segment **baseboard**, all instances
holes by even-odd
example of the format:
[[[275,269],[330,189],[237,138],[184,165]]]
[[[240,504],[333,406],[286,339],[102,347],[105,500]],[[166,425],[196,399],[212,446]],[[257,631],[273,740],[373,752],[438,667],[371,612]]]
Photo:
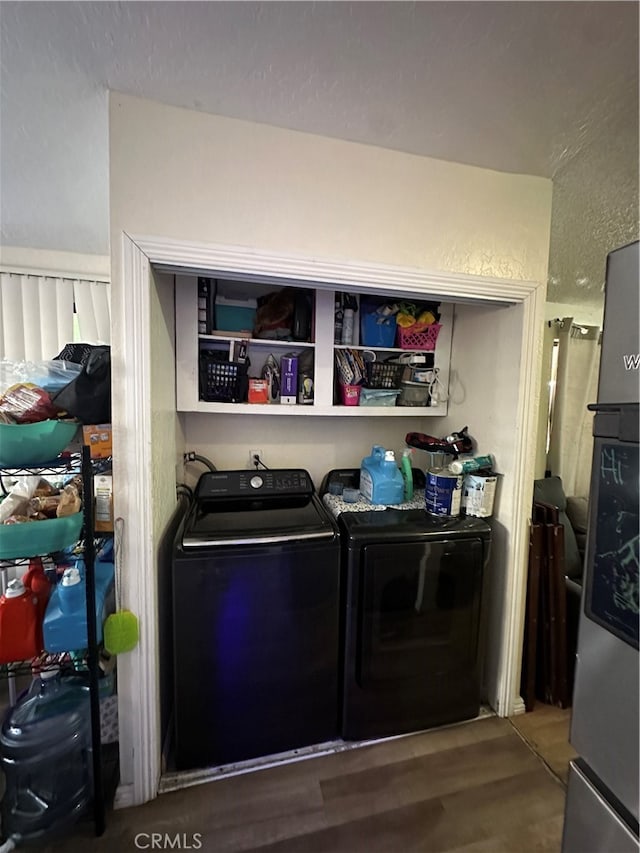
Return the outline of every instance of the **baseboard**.
[[[113,806],[114,810],[131,807],[135,805],[134,796],[134,788],[133,784],[128,784],[124,785],[119,785],[116,790]]]
[[[526,707],[524,701],[521,697],[518,697],[516,701],[513,704],[513,708],[510,716],[518,715],[526,713]]]

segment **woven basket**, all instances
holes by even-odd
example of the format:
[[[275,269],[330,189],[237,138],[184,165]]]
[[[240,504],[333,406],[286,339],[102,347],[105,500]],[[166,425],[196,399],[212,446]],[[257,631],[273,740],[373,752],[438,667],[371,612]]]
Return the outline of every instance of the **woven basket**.
[[[397,326],[397,346],[402,349],[431,351],[435,350],[438,335],[441,328],[440,324],[435,323],[420,332],[412,332],[411,327],[405,328]]]

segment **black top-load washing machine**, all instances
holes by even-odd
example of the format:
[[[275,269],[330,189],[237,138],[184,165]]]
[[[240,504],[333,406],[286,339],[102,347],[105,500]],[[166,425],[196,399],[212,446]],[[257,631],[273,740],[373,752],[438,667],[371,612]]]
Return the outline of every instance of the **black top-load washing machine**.
[[[297,469],[273,470],[259,471],[225,471],[206,473],[199,480],[191,507],[175,536],[172,572],[174,678],[174,756],[177,770],[227,764],[324,742],[337,737],[339,602],[339,540],[336,522],[323,506],[306,471]]]
[[[325,503],[339,521],[342,566],[341,645],[342,650],[340,732],[345,739],[364,739],[400,734],[476,717],[480,709],[480,634],[483,575],[489,554],[491,529],[487,520],[468,517],[434,517],[424,511],[424,493],[418,492],[408,508],[373,507],[365,502],[354,505],[328,494],[331,482],[356,485],[358,472],[350,469],[327,474],[322,487]]]

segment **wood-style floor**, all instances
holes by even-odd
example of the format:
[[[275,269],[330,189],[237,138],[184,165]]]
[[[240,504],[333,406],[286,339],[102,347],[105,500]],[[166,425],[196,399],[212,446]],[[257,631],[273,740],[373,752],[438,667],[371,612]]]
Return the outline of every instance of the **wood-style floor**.
[[[406,853],[410,851],[478,853],[560,853],[564,809],[566,768],[571,753],[567,742],[570,712],[538,704],[532,713],[506,720],[491,717],[220,780],[160,796],[146,805],[109,814],[105,835],[95,839],[90,822],[82,823],[70,837],[46,848],[46,853],[84,853],[88,850],[125,852],[151,848],[153,832],[166,849],[200,849],[209,853],[258,850],[262,853]]]
[[[510,721],[527,743],[539,756],[549,768],[566,786],[568,779],[568,769],[569,761],[576,757],[576,753],[569,743],[570,709],[562,710],[553,706],[537,703],[533,712],[513,717]]]

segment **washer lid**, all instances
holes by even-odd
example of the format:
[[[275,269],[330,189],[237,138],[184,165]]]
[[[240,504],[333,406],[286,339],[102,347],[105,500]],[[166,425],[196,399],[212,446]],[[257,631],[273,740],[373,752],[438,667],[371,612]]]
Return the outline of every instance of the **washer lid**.
[[[294,540],[333,539],[338,535],[333,521],[315,494],[282,495],[252,495],[240,498],[221,498],[196,500],[186,520],[182,543],[184,548],[201,548],[209,546],[284,543]]]
[[[489,541],[491,537],[491,527],[487,520],[473,517],[460,516],[454,517],[429,515],[424,509],[411,509],[405,510],[388,508],[381,511],[366,510],[361,512],[343,512],[339,517],[339,525],[351,543],[365,543],[380,539],[389,542],[399,542],[409,539],[434,539],[477,538]]]

